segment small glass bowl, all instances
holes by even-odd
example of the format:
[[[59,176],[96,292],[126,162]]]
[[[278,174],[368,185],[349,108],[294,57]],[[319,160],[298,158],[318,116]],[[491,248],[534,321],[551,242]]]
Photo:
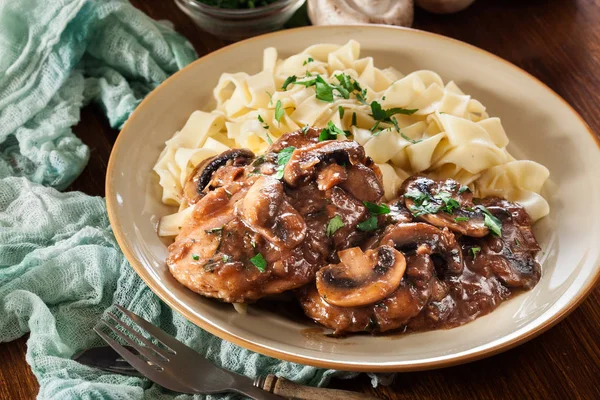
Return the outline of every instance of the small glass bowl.
[[[307,0],[280,0],[265,6],[248,9],[229,9],[210,6],[196,0],[174,0],[179,8],[185,13],[202,29],[214,35],[227,40],[238,40],[277,30],[281,28]]]

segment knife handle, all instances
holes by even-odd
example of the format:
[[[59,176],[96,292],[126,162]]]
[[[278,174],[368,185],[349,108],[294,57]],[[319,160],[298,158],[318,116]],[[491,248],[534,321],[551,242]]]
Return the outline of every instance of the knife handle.
[[[284,378],[269,374],[270,375],[258,377],[255,381],[254,385],[268,392],[287,398],[297,400],[378,400],[378,398],[371,395],[356,392],[334,389],[319,388],[302,385],[295,383]]]

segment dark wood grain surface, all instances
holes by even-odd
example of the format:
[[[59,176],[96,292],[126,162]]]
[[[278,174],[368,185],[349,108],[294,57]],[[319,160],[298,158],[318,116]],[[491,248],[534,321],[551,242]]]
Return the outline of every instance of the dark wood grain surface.
[[[434,15],[417,10],[414,27],[459,39],[489,51],[514,63],[543,81],[574,106],[595,132],[600,132],[600,1],[594,0],[477,0],[471,8],[454,15]],[[398,374],[392,386],[373,389],[365,375],[350,382],[335,380],[330,386],[374,394],[385,399],[600,399],[600,288],[596,288],[580,307],[554,328],[525,344],[499,355],[465,365],[438,370]],[[118,132],[110,128],[101,112],[93,107],[82,111],[81,121],[75,129],[76,133],[92,150],[89,165],[71,188],[93,195],[104,195],[104,181],[109,154]],[[37,382],[25,360],[26,337],[0,346],[0,399],[31,399],[36,397],[38,390]],[[177,30],[191,41],[201,56],[229,43],[202,32],[169,0],[133,0],[134,5],[156,19],[167,19],[173,22]]]

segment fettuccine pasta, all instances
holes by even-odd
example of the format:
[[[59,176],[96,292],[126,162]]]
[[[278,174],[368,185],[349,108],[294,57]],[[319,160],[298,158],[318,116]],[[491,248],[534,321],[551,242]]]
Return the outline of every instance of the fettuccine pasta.
[[[213,92],[217,107],[208,111],[195,111],[182,129],[168,141],[154,168],[159,177],[163,203],[185,208],[181,201],[183,186],[193,168],[202,161],[232,147],[247,148],[257,154],[264,152],[270,144],[283,134],[306,126],[325,127],[331,122],[349,136],[337,135],[338,139],[351,138],[364,146],[366,152],[381,168],[387,201],[395,197],[402,182],[410,175],[421,174],[437,179],[451,178],[470,188],[476,196],[500,196],[523,205],[534,221],[548,214],[549,205],[539,192],[550,173],[545,167],[532,161],[515,159],[505,150],[509,141],[499,118],[489,117],[483,104],[463,92],[453,81],[446,83],[434,71],[422,70],[404,75],[392,67],[381,69],[375,67],[373,57],[360,58],[360,45],[353,40],[343,45],[323,44],[315,45],[285,59],[279,59],[276,49],[268,48],[264,51],[262,71],[253,75],[242,72],[223,74]],[[358,89],[346,98],[342,92],[333,91],[333,98],[324,100],[318,84],[308,85],[317,77],[332,85],[339,85],[340,76],[350,77]],[[176,235],[186,213],[166,217],[161,224],[160,235]],[[399,109],[411,112],[400,112],[385,120],[374,118],[373,101],[384,110]]]

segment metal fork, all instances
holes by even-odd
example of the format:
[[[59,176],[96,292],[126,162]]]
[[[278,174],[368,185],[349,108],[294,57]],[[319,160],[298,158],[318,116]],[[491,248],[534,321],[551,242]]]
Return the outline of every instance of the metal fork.
[[[236,392],[257,400],[281,400],[281,397],[255,387],[250,378],[217,367],[194,350],[137,315],[118,305],[114,305],[123,313],[166,348],[161,348],[136,331],[128,324],[109,311],[107,315],[115,324],[119,325],[128,333],[145,345],[141,346],[114,325],[101,320],[115,335],[125,341],[146,359],[140,358],[106,334],[98,327],[94,327],[94,331],[99,335],[117,352],[136,369],[150,380],[168,389],[178,392],[190,394],[210,394],[228,392]]]

